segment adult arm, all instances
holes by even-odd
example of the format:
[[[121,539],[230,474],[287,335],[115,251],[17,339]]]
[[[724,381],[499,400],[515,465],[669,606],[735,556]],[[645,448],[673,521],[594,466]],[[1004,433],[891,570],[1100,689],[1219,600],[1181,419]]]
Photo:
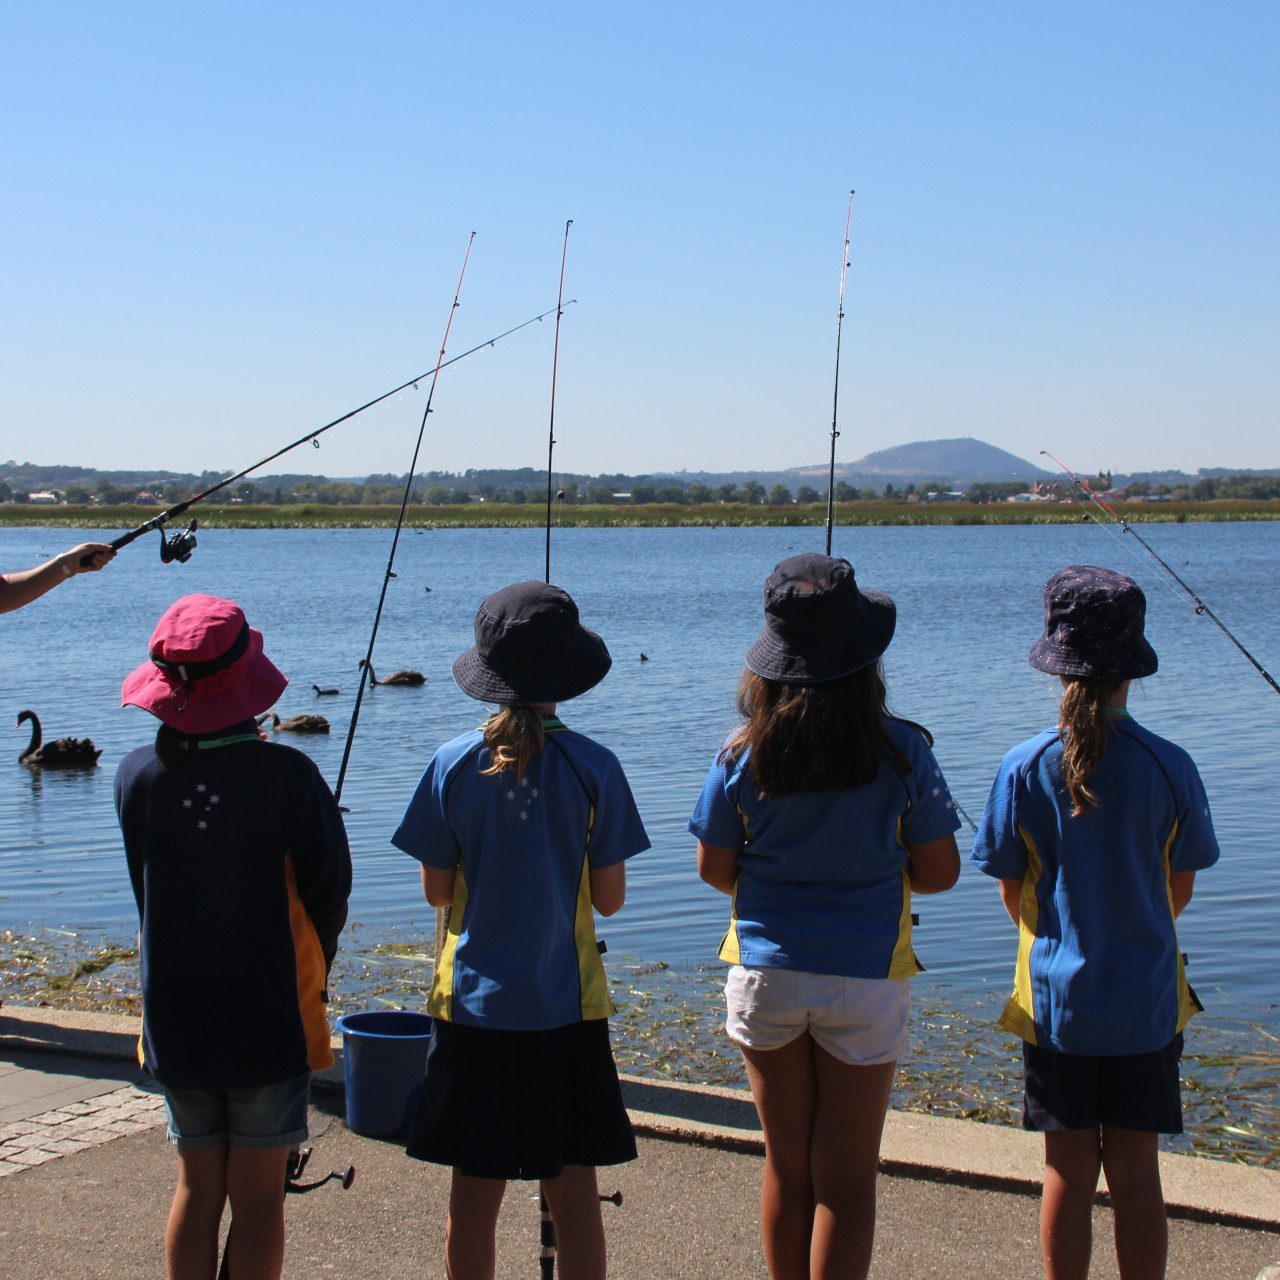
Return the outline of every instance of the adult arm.
[[[723,893],[730,895],[734,893],[738,876],[738,858],[740,850],[732,850],[708,845],[700,840],[697,846],[698,872],[702,880]]]
[[[14,611],[32,602],[66,579],[84,572],[96,572],[117,554],[109,545],[100,543],[86,543],[77,546],[35,568],[8,574],[0,574],[0,613]],[[88,557],[88,564],[81,565],[81,557]]]
[[[1195,876],[1195,871],[1171,871],[1169,879],[1172,905],[1175,918],[1180,915],[1192,898]]]
[[[1023,880],[1002,880],[998,882],[1002,902],[1015,926],[1020,926],[1020,902],[1024,884]]]
[[[603,867],[589,867],[589,881],[592,905],[599,914],[606,917],[613,915],[622,908],[625,898],[626,885],[625,872],[625,862],[619,862]]]
[[[941,838],[917,844],[907,843],[908,871],[912,892],[918,894],[931,894],[943,892],[952,888],[958,879],[960,866],[958,851],[954,835],[949,834]]]

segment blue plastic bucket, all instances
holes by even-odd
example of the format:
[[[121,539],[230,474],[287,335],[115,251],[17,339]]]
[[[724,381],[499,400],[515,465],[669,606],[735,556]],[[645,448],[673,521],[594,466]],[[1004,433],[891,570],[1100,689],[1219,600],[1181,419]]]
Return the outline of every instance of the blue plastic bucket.
[[[406,1138],[422,1085],[432,1026],[432,1017],[419,1013],[389,1010],[354,1013],[339,1018],[336,1025],[343,1036],[344,1073],[347,1126],[355,1132],[366,1136]]]

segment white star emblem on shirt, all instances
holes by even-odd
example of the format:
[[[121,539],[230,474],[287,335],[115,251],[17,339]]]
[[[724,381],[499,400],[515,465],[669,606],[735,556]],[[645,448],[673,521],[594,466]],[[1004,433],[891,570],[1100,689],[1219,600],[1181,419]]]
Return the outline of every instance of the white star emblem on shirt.
[[[216,794],[214,794],[209,797],[209,802],[210,806],[217,805],[220,801],[220,797]]]
[[[534,787],[530,793],[530,799],[536,799],[539,794],[538,788]]]
[[[520,821],[528,821],[528,812],[525,810],[521,810],[519,814]]]
[[[193,801],[188,798],[182,801],[182,806],[186,809],[190,809],[193,805]]]
[[[207,786],[202,783],[197,784],[195,789],[198,794],[204,794],[207,790]]]
[[[208,826],[207,822],[203,820],[199,820],[196,827],[200,830],[207,830]]]
[[[932,796],[937,797],[941,795],[941,788],[935,786],[932,790]]]
[[[514,800],[516,797],[516,793],[514,789],[511,789],[506,792],[506,798],[509,800]]]

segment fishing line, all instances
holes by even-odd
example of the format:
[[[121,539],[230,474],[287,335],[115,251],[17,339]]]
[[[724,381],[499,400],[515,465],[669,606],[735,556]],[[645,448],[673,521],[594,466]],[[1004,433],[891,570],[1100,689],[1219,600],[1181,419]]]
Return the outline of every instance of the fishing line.
[[[853,199],[855,192],[850,190],[841,260],[835,355],[835,368],[833,392],[833,404],[826,527],[826,556],[831,556],[834,515],[834,477],[836,441],[840,433],[837,428],[838,412],[838,400],[842,323],[844,316],[844,301],[847,270],[849,266],[850,229]]]
[[[1085,494],[1086,512],[1090,503],[1096,505],[1125,533],[1130,535],[1156,562],[1191,601],[1196,614],[1205,615],[1214,623],[1267,682],[1276,693],[1280,695],[1280,685],[1226,625],[1187,583],[1130,524],[1085,481],[1048,450],[1040,450],[1041,455],[1049,457],[1071,480],[1073,495]]]
[[[454,316],[460,304],[460,293],[476,232],[471,231],[462,265],[423,412],[385,571],[364,662],[360,666],[361,674],[334,793],[335,800],[340,800],[366,684],[370,672],[374,648],[389,584],[394,575],[393,566],[401,530],[412,493],[417,462],[440,372],[443,367],[446,347]]]
[[[112,548],[117,551],[153,529],[160,529],[162,536],[161,561],[186,563],[196,544],[194,519],[185,531],[164,536],[164,527],[170,521],[186,512],[189,508],[303,444],[311,443],[318,448],[320,435],[411,387],[417,390],[417,384],[427,377],[427,373],[421,373],[318,428],[312,430],[277,451],[170,508],[110,542]],[[438,363],[432,375],[433,381],[440,371],[486,348],[555,312],[559,315],[565,306],[574,304],[575,298],[566,303],[558,302],[556,308],[549,309],[484,341],[443,363]],[[81,559],[81,566],[87,567],[92,557],[87,555]]]
[[[558,360],[558,350],[562,309],[559,301],[563,298],[564,279],[569,231],[573,220],[568,220],[565,225],[556,319],[550,404],[550,417],[547,474],[546,536],[545,557],[545,583],[550,584],[551,538],[553,489],[552,458],[555,441],[554,434],[555,406]]]

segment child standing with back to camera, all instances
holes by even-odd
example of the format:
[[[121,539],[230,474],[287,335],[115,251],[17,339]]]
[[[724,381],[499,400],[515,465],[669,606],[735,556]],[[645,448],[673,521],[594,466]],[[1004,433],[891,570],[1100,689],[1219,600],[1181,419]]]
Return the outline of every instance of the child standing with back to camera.
[[[437,963],[428,1007],[435,1021],[423,1089],[407,1146],[409,1156],[453,1167],[446,1237],[446,1267],[451,1280],[487,1280],[494,1275],[497,1217],[508,1179],[540,1180],[558,1233],[558,1270],[564,1280],[604,1280],[606,1254],[595,1167],[635,1159],[636,1149],[610,1048],[607,1018],[614,1012],[594,931],[593,909],[606,917],[620,910],[625,897],[625,860],[650,847],[628,784],[615,755],[558,720],[556,706],[602,681],[612,662],[602,638],[582,626],[574,600],[558,587],[526,581],[485,598],[475,618],[475,645],[453,663],[454,678],[467,695],[500,708],[481,728],[452,740],[436,751],[392,840],[422,864],[422,885],[428,903],[450,909],[446,942]]]
[[[1039,1235],[1048,1280],[1083,1280],[1090,1266],[1092,1206],[1100,1171],[1105,1170],[1114,1213],[1115,1245],[1122,1280],[1160,1280],[1166,1269],[1167,1223],[1157,1160],[1159,1133],[1182,1133],[1179,1068],[1184,1026],[1201,1007],[1186,980],[1174,922],[1191,898],[1195,874],[1220,857],[1203,785],[1189,754],[1134,722],[1126,706],[1131,681],[1155,673],[1159,660],[1144,635],[1145,597],[1131,578],[1108,569],[1074,565],[1053,574],[1045,588],[1045,633],[1031,648],[1029,664],[1062,680],[1059,725],[1024,742],[1004,756],[970,855],[981,870],[999,880],[1002,900],[1020,935],[1014,991],[999,1021],[1023,1040],[1025,1083],[1024,1128],[1045,1132],[1045,1169]]]
[[[733,898],[733,921],[718,954],[732,965],[726,984],[727,1032],[743,1053],[767,1148],[759,1214],[766,1261],[773,1280],[859,1280],[871,1267],[880,1140],[897,1060],[906,1049],[910,979],[920,968],[911,946],[911,894],[944,892],[956,882],[960,865],[953,832],[959,824],[926,730],[887,714],[880,660],[895,630],[896,608],[888,596],[859,589],[848,561],[808,553],[781,562],[765,583],[765,628],[747,653],[739,690],[740,724],[720,747],[690,821],[702,879]]]

